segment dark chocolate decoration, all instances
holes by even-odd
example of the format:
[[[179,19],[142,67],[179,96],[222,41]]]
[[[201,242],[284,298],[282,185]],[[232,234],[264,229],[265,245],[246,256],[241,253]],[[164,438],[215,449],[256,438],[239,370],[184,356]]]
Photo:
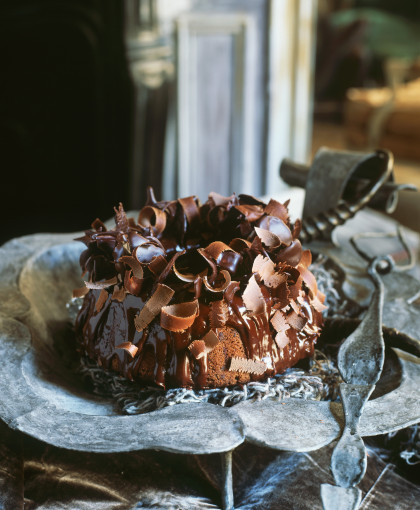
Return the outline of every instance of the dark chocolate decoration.
[[[109,231],[98,218],[80,240],[87,246],[80,258],[80,264],[88,279],[87,288],[74,291],[85,299],[76,322],[76,334],[80,351],[95,359],[104,369],[116,371],[125,377],[164,387],[211,387],[262,379],[284,370],[312,353],[321,328],[325,297],[318,291],[315,279],[308,268],[311,262],[310,252],[303,251],[299,239],[300,223],[290,224],[287,206],[272,199],[268,205],[248,195],[225,197],[213,192],[202,206],[195,196],[167,202],[157,200],[150,189],[146,206],[141,210],[137,221],[127,217],[121,204],[115,211],[116,228]]]

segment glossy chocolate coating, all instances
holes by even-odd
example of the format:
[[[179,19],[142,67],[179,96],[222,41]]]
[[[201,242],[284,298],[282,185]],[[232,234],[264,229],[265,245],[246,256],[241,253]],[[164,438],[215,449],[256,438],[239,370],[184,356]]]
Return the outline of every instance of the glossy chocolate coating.
[[[316,291],[310,289],[311,281],[306,276],[308,269],[301,265],[302,249],[299,241],[294,238],[289,220],[281,211],[277,217],[264,213],[266,205],[248,196],[221,197],[214,195],[203,205],[191,197],[183,201],[159,202],[150,194],[147,206],[147,218],[140,213],[138,223],[127,219],[121,205],[116,215],[116,230],[105,231],[102,222],[93,222],[97,230],[88,231],[81,240],[88,246],[79,259],[83,270],[88,273],[91,281],[98,282],[116,277],[113,288],[90,290],[86,296],[76,322],[76,333],[80,350],[106,369],[115,371],[127,378],[164,387],[212,387],[223,383],[232,384],[249,380],[259,380],[283,371],[301,359],[312,354],[322,323],[322,315],[315,303]],[[141,331],[136,329],[135,318],[151,297],[159,282],[175,291],[171,303],[183,303],[198,299],[197,312],[193,324],[182,331],[171,331],[160,326],[159,314]],[[239,343],[236,352],[222,344],[217,349],[217,365],[224,374],[213,374],[210,367],[215,366],[216,351],[205,350],[195,357],[190,347],[195,340],[203,339],[211,329],[220,340],[233,339]],[[272,261],[284,281],[276,287],[265,285],[260,275],[252,271],[254,261],[258,255]],[[257,314],[246,308],[242,294],[254,273],[264,302],[264,311]],[[266,363],[265,374],[228,372],[231,353],[238,357]],[[285,331],[286,345],[279,346],[271,319],[275,311],[281,311],[287,321],[295,313],[290,305],[291,300],[300,319]],[[274,232],[283,242],[271,249],[255,235],[254,225]],[[215,256],[208,246],[216,240],[228,244],[235,237],[242,237],[241,248],[236,250],[221,245]],[[211,308],[214,301],[223,302],[224,318],[220,324],[211,323]],[[124,260],[133,256],[142,268],[142,278],[136,278]],[[119,346],[128,342],[138,349],[134,356]],[[227,276],[233,281],[226,288]],[[174,265],[182,276],[174,274]],[[115,293],[123,290],[123,299]]]

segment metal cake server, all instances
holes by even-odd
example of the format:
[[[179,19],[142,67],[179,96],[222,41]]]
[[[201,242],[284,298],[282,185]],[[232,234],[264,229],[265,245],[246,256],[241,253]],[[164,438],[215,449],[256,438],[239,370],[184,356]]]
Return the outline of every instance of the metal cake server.
[[[375,285],[375,290],[370,304],[366,314],[359,326],[344,342],[340,348],[338,355],[338,367],[345,382],[340,385],[340,392],[344,410],[345,424],[341,437],[333,452],[331,462],[331,469],[336,485],[322,484],[321,489],[321,494],[324,510],[355,510],[359,507],[361,500],[361,491],[356,486],[364,476],[367,466],[365,445],[358,432],[358,426],[363,409],[380,377],[384,363],[385,349],[382,331],[382,318],[384,287],[379,275],[389,273],[396,265],[390,256],[374,258],[370,263],[368,271]]]

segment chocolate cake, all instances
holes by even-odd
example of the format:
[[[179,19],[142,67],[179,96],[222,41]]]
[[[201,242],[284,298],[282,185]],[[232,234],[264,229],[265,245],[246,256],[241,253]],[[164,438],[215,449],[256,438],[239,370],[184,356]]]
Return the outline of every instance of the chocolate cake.
[[[194,196],[167,202],[158,202],[150,188],[147,202],[136,220],[128,218],[121,204],[115,211],[115,229],[109,230],[98,218],[81,239],[88,248],[80,256],[81,267],[87,278],[84,288],[75,290],[74,296],[85,297],[76,321],[76,335],[79,349],[105,369],[114,371],[126,378],[166,388],[181,387],[206,388],[221,387],[263,379],[280,372],[313,353],[315,343],[320,333],[325,296],[319,291],[314,277],[308,268],[311,263],[311,252],[303,249],[299,240],[300,222],[290,223],[287,206],[271,199],[268,205],[248,195],[224,197],[213,192],[203,205]]]

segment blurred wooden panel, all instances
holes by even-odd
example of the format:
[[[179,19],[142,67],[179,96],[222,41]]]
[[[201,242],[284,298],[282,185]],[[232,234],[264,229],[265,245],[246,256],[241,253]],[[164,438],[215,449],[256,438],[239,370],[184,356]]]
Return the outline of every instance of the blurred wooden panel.
[[[250,74],[256,66],[255,27],[251,16],[236,14],[193,13],[177,19],[178,105],[178,191],[181,196],[196,194],[204,199],[211,190],[227,195],[234,191],[253,193],[258,176],[252,171],[257,158],[253,144],[253,127],[255,123],[255,98],[253,94],[256,79]]]

